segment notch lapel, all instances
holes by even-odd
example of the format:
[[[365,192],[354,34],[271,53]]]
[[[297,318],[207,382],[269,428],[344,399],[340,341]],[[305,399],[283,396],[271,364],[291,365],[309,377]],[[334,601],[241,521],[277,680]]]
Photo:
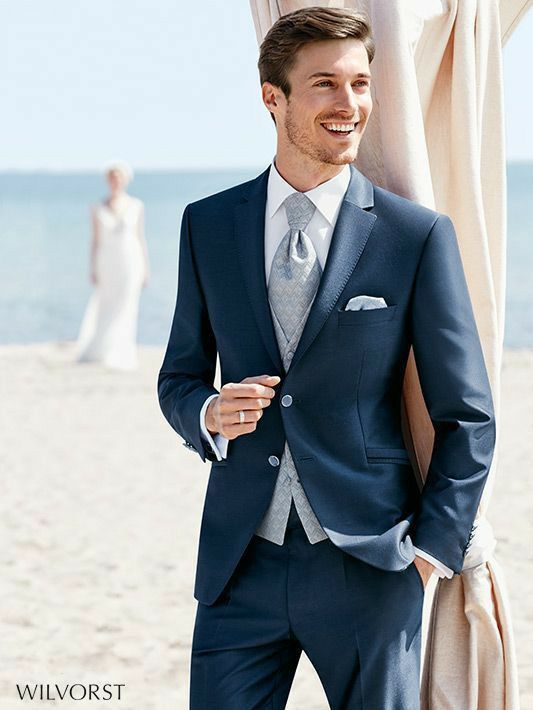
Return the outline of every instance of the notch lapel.
[[[365,208],[373,207],[373,184],[350,164],[351,178],[341,206],[331,241],[325,265],[316,295],[312,305],[289,369],[293,368],[309,347],[324,324],[356,266],[368,240],[377,218],[375,214],[365,211]]]
[[[241,203],[236,205],[234,215],[234,227],[244,280],[257,324],[266,348],[276,369],[277,373],[282,374],[284,370],[277,342],[269,304],[265,273],[264,248],[265,214],[269,168],[252,181],[248,194]]]
[[[293,368],[311,344],[325,322],[359,260],[375,223],[376,215],[364,210],[373,206],[373,184],[350,164],[350,181],[340,209],[321,280],[289,369]],[[278,346],[269,303],[265,274],[264,249],[265,214],[269,168],[251,182],[247,196],[235,207],[234,219],[235,233],[245,283],[261,336],[277,372],[284,373],[282,361]]]

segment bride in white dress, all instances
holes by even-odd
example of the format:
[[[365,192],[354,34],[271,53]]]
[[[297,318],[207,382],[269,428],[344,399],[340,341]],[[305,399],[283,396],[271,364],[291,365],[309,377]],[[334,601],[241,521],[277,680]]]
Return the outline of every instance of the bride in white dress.
[[[142,287],[148,282],[149,266],[144,230],[144,205],[142,201],[126,193],[126,187],[133,177],[133,172],[127,163],[117,162],[108,167],[106,173],[111,195],[105,200],[92,206],[91,278],[94,288],[82,321],[76,346],[76,357],[79,362],[99,362],[108,367],[129,370],[135,369],[138,365],[136,341],[139,300]]]

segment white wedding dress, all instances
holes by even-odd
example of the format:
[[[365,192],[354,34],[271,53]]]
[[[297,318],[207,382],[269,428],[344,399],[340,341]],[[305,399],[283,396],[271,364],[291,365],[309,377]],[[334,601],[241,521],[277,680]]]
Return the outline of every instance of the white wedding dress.
[[[97,282],[88,304],[81,324],[76,346],[76,359],[81,362],[100,362],[107,367],[130,370],[138,366],[136,341],[139,300],[145,271],[145,264],[143,250],[138,234],[138,222],[143,205],[141,200],[130,196],[128,206],[119,215],[103,203],[94,206],[98,227],[98,245],[95,264]]]

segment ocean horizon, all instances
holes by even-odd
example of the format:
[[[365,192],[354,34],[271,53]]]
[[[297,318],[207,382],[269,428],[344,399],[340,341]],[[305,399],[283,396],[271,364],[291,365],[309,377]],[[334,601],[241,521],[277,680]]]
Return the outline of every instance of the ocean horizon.
[[[91,290],[89,279],[90,205],[107,197],[107,186],[101,171],[0,171],[0,272],[2,285],[0,295],[0,344],[26,344],[39,342],[75,340]],[[176,297],[179,232],[183,210],[188,203],[254,177],[265,169],[259,167],[224,170],[176,170],[138,171],[127,192],[143,200],[145,207],[145,228],[151,264],[151,281],[140,297],[138,343],[150,345],[164,345],[168,337]],[[533,212],[533,163],[509,163],[507,167],[508,189],[508,242],[505,347],[533,347],[533,298],[530,273],[533,266],[533,241],[530,237]]]

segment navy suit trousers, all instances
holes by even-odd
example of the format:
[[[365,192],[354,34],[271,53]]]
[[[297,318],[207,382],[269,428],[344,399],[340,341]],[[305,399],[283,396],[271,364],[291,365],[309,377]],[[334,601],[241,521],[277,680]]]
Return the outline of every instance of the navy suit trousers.
[[[304,651],[317,671],[332,710],[418,710],[421,651],[421,630],[424,589],[422,580],[414,564],[401,571],[380,570],[342,551],[328,539],[313,545],[309,543],[293,503],[283,546],[254,535],[223,592],[212,605],[198,604],[194,630],[191,663],[190,710],[280,710],[285,707],[300,655]]]

